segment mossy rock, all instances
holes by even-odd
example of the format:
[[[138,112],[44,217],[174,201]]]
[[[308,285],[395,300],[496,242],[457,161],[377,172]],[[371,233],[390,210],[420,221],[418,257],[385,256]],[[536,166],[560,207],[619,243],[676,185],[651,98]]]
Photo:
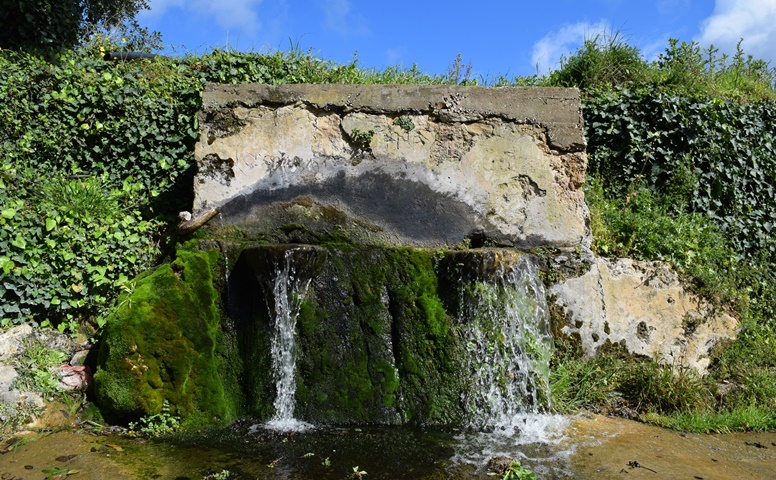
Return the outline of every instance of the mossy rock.
[[[218,270],[219,254],[215,251],[207,252],[180,250],[175,261],[136,279],[131,293],[122,298],[118,307],[108,318],[103,334],[95,377],[95,391],[99,405],[108,414],[126,420],[159,413],[165,401],[169,402],[175,414],[179,415],[185,424],[227,423],[237,417],[240,395],[234,371],[239,370],[232,364],[235,360],[221,327],[220,297],[213,285],[213,272]]]
[[[457,276],[454,283],[439,278],[438,269],[445,256],[440,251],[427,249],[329,246],[317,249],[316,257],[326,262],[306,261],[303,270],[310,270],[310,264],[316,263],[311,283],[301,307],[297,321],[297,371],[295,416],[317,424],[377,423],[452,424],[458,422],[464,413],[459,400],[463,386],[460,357],[461,349],[456,332]],[[245,252],[230,275],[230,304],[235,304],[233,312],[246,371],[244,380],[250,413],[260,419],[272,415],[272,400],[275,395],[270,369],[269,346],[272,329],[267,300],[271,295],[272,268],[255,259],[281,255],[274,246],[255,247],[263,252]]]

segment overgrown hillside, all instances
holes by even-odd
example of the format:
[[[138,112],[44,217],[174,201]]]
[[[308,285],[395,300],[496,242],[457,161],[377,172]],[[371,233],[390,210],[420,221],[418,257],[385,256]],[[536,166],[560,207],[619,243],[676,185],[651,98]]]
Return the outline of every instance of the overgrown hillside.
[[[776,70],[739,50],[733,57],[719,56],[713,47],[703,51],[695,44],[672,42],[655,62],[644,62],[638,50],[614,36],[591,39],[546,79],[550,84],[582,86],[589,159],[586,199],[590,207],[596,254],[666,261],[674,266],[697,293],[710,299],[718,308],[732,311],[742,319],[743,328],[738,340],[715,359],[709,375],[703,379],[647,362],[635,363],[610,354],[585,363],[567,352],[559,355],[554,375],[559,408],[589,407],[626,414],[684,430],[776,429],[776,277],[774,273],[776,242],[771,234],[776,220],[776,204],[773,200],[776,170]]]
[[[609,356],[586,362],[559,344],[554,374],[556,409],[625,407],[627,411],[653,421],[693,430],[776,428],[776,279],[774,275],[776,206],[773,200],[776,181],[776,72],[765,63],[741,52],[729,58],[691,44],[671,41],[664,54],[650,63],[621,38],[605,36],[590,40],[547,77],[472,79],[459,56],[445,75],[427,75],[414,68],[364,69],[356,62],[337,64],[297,50],[266,55],[216,51],[204,55],[134,61],[104,61],[98,46],[45,57],[0,50],[0,289],[0,327],[26,323],[74,331],[84,324],[100,327],[122,289],[130,289],[132,277],[162,260],[175,244],[175,215],[191,204],[193,153],[203,83],[384,83],[576,86],[582,89],[589,156],[586,196],[591,207],[595,252],[602,256],[621,256],[670,262],[699,293],[740,316],[745,326],[737,342],[716,360],[708,377],[699,380],[686,371],[675,377],[670,368]]]

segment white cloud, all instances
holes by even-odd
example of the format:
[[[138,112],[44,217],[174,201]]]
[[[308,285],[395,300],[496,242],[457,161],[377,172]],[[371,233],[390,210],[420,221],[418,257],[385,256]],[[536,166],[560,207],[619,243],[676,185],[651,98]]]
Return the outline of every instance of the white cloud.
[[[746,53],[758,58],[771,62],[772,66],[776,61],[776,0],[717,0],[713,13],[710,17],[704,20],[701,26],[701,32],[696,38],[703,48],[712,44],[722,52],[730,54],[734,53],[739,39],[743,38],[742,47]]]
[[[549,33],[533,45],[532,54],[532,66],[536,67],[539,74],[543,74],[558,66],[561,56],[572,53],[583,44],[584,40],[605,32],[611,32],[608,22],[602,20],[594,24],[586,22],[565,25],[557,31]]]
[[[351,4],[350,0],[323,0],[324,19],[324,23],[327,28],[343,36],[358,35],[368,34],[369,30],[365,19],[363,16],[351,13]]]
[[[201,18],[208,18],[213,20],[217,26],[223,29],[232,30],[236,39],[242,31],[248,36],[253,36],[253,33],[261,29],[262,25],[258,13],[258,9],[263,0],[222,0],[215,2],[211,0],[150,0],[150,10],[142,13],[148,18],[153,19],[161,17],[171,9],[181,9],[185,15],[191,15]]]

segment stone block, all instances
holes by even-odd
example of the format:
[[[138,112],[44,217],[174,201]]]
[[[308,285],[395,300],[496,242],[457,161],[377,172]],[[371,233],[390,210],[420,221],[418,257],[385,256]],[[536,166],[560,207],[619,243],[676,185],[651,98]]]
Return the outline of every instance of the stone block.
[[[662,363],[685,368],[692,368],[704,375],[711,361],[712,350],[719,342],[735,339],[739,325],[737,320],[726,312],[713,309],[708,303],[688,292],[680,282],[676,273],[666,265],[659,262],[642,262],[629,259],[608,260],[599,258],[591,266],[590,270],[582,276],[569,279],[551,288],[550,293],[565,313],[565,324],[559,329],[563,334],[579,338],[585,355],[592,357],[603,347],[618,345],[630,353],[654,359]]]

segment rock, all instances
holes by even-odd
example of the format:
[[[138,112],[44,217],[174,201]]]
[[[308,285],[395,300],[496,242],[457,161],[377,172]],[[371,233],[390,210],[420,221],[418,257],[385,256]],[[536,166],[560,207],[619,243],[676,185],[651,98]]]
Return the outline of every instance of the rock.
[[[514,460],[512,458],[504,456],[496,456],[498,457],[493,457],[488,460],[487,467],[488,471],[495,474],[500,477],[504,475],[507,470],[512,464]]]
[[[556,304],[562,308],[565,318],[561,327],[553,330],[580,339],[582,349],[587,356],[594,356],[602,347],[618,345],[630,353],[655,359],[664,364],[691,368],[704,375],[711,361],[710,355],[714,346],[721,342],[735,339],[739,325],[737,320],[727,313],[715,310],[707,303],[688,292],[679,281],[677,274],[668,266],[659,262],[643,262],[627,259],[608,260],[599,258],[591,266],[590,270],[582,276],[569,279],[551,288],[549,294],[554,295]]]
[[[2,404],[5,404],[5,410],[15,411],[18,406],[26,404],[38,407],[44,407],[44,401],[39,393],[22,391],[14,388],[14,383],[18,376],[16,369],[9,365],[0,365],[0,409],[2,409]]]
[[[12,388],[13,383],[18,376],[17,371],[12,367],[8,365],[0,365],[0,403],[11,403],[15,404],[19,399],[19,392],[13,389]]]
[[[67,391],[85,391],[93,383],[92,373],[90,367],[86,366],[74,366],[65,364],[55,368],[55,373],[58,377],[59,385],[60,388]]]
[[[195,417],[209,423],[234,421],[237,401],[229,368],[223,368],[231,363],[221,356],[228,354],[228,348],[215,348],[221,319],[217,306],[220,300],[214,286],[213,270],[218,258],[214,252],[194,252],[180,249],[174,263],[162,265],[137,281],[128,301],[112,312],[105,325],[94,380],[96,397],[103,411],[129,419],[160,413],[166,401],[183,420],[190,420]]]
[[[75,352],[68,363],[72,366],[82,366],[85,364],[87,356],[88,356],[90,352],[89,348],[84,350],[80,350]]]
[[[10,328],[10,329],[0,332],[0,362],[5,362],[24,351],[24,341],[32,334],[33,330],[31,326],[26,324]]]

